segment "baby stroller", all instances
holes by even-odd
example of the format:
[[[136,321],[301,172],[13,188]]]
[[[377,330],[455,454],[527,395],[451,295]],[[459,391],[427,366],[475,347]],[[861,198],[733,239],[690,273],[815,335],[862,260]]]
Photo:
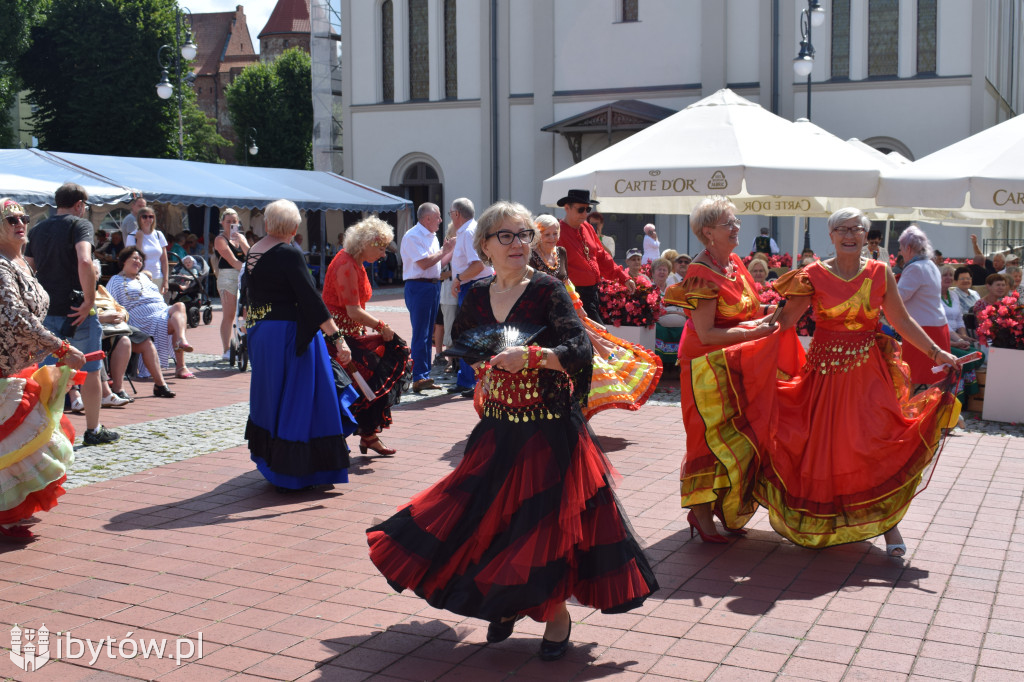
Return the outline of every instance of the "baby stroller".
[[[249,358],[248,353],[245,314],[245,308],[242,300],[240,283],[239,290],[236,294],[237,305],[232,325],[232,333],[229,348],[229,364],[237,366],[240,372],[245,372],[248,366]]]
[[[191,268],[187,268],[176,254],[170,253],[170,273],[168,279],[169,303],[183,302],[187,311],[187,321],[190,328],[198,327],[201,318],[205,325],[211,324],[213,316],[213,309],[207,290],[207,281],[210,269],[206,260],[199,256],[186,256],[194,261]]]

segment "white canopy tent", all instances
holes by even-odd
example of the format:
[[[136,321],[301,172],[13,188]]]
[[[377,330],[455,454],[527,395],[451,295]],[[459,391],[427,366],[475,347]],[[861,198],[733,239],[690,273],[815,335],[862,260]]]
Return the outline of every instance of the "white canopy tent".
[[[887,175],[881,181],[877,199],[880,205],[952,210],[967,218],[1024,220],[1024,114],[1013,118],[939,150]]]
[[[605,212],[687,214],[708,194],[724,194],[733,200],[741,214],[826,217],[837,207],[857,198],[863,206],[873,205],[883,165],[865,152],[832,135],[821,135],[773,114],[725,88],[712,95],[553,176],[543,183],[541,203],[552,207],[570,188],[589,189]]]

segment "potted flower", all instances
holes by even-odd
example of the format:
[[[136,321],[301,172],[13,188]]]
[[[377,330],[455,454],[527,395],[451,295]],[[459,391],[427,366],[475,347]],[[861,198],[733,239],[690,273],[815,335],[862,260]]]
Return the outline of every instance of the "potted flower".
[[[1024,383],[1024,304],[1018,291],[1013,292],[977,313],[977,332],[979,339],[988,344],[988,366],[982,417],[987,420],[1014,422],[1024,421],[1024,401],[1020,400],[1020,388]]]
[[[648,277],[641,273],[635,280],[636,288],[633,294],[629,294],[625,285],[617,282],[601,281],[599,287],[601,298],[601,314],[605,325],[613,335],[652,350],[655,345],[655,323],[664,310],[661,293]]]

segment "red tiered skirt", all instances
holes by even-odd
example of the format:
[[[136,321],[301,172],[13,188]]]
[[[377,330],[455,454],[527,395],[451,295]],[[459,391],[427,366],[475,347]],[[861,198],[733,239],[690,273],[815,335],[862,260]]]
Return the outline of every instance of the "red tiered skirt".
[[[614,614],[638,607],[659,585],[611,489],[614,471],[589,434],[579,413],[574,412],[509,422],[509,415],[484,417],[471,434],[464,457],[452,473],[411,500],[397,514],[367,531],[371,559],[395,590],[410,589],[434,607],[490,621],[521,614],[543,621],[551,619],[570,596],[584,605]]]

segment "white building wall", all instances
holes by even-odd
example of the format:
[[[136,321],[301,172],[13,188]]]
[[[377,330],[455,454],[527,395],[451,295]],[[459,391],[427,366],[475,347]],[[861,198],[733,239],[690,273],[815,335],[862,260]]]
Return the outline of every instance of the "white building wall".
[[[726,63],[725,74],[726,84],[755,83],[759,81],[759,56],[761,52],[760,37],[760,21],[765,20],[770,21],[770,4],[753,0],[731,0],[725,7],[725,24],[728,28],[725,43]]]
[[[510,57],[509,62],[509,75],[510,93],[516,95],[534,93],[534,77],[533,58],[535,15],[534,10],[535,4],[533,0],[509,0],[509,33],[511,37],[509,44]]]
[[[936,40],[937,48],[936,62],[937,76],[957,76],[970,74],[972,70],[971,63],[971,39],[970,28],[974,22],[971,2],[952,0],[937,0]]]
[[[482,19],[481,3],[476,0],[460,0],[456,7],[456,28],[458,48],[457,55],[458,85],[458,100],[474,100],[481,98],[481,70],[487,64],[481,52],[480,26]]]

